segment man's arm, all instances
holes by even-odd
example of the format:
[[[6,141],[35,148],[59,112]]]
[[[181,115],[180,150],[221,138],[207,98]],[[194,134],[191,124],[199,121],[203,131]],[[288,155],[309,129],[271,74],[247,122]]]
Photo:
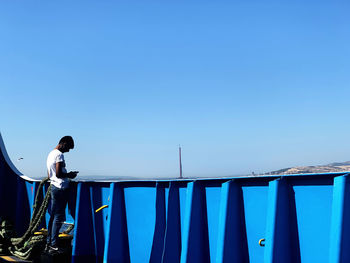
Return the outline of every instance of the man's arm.
[[[66,173],[62,171],[63,166],[63,162],[57,162],[56,165],[56,177],[59,178],[75,178],[77,176],[77,172],[72,172]]]

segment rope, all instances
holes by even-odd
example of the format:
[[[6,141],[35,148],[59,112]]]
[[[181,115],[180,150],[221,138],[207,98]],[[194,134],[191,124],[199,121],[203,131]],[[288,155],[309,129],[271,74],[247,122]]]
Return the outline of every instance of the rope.
[[[9,222],[5,220],[1,223],[0,236],[2,240],[2,245],[0,250],[4,252],[7,250],[13,255],[21,259],[26,260],[30,258],[34,251],[39,249],[44,244],[45,240],[45,235],[39,235],[35,236],[34,233],[41,223],[44,217],[49,203],[51,190],[51,184],[48,188],[44,198],[41,204],[39,198],[43,191],[43,187],[48,180],[47,178],[40,182],[35,198],[33,206],[33,212],[28,228],[24,234],[21,237],[13,238],[10,237],[14,236],[13,226]]]
[[[38,211],[37,212],[37,208],[39,201],[39,196],[45,183],[49,180],[46,178],[40,182],[37,193],[36,192],[35,201],[33,207],[33,213],[29,226],[27,230],[23,236],[19,238],[11,238],[11,244],[18,247],[22,245],[26,241],[27,241],[29,237],[33,235],[35,231],[38,227],[42,220],[45,215],[48,205],[50,198],[51,188],[51,184],[49,187],[42,203]]]
[[[9,247],[9,252],[13,255],[21,259],[26,260],[30,258],[34,251],[35,250],[39,250],[35,248],[37,248],[37,245],[44,243],[46,238],[45,237],[44,235],[39,235],[41,236],[33,236],[26,242],[25,242],[24,246],[20,248],[14,247]]]
[[[46,240],[45,234],[38,235],[34,235],[42,221],[45,216],[46,212],[49,202],[51,194],[51,184],[48,188],[44,198],[40,205],[39,198],[43,191],[43,187],[48,180],[48,177],[40,182],[38,189],[35,196],[35,200],[33,206],[33,211],[31,219],[28,228],[25,233],[21,237],[11,238],[14,234],[13,228],[12,224],[5,220],[1,222],[0,231],[0,253],[4,253],[8,250],[11,254],[23,260],[28,260],[36,251],[40,252],[42,249]],[[64,233],[69,233],[74,227],[74,225],[70,225]]]

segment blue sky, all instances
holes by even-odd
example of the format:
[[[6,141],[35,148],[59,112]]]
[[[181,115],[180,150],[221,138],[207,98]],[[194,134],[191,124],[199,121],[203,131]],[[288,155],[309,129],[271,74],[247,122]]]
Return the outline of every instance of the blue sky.
[[[79,170],[81,176],[98,175],[152,177],[178,175],[178,145],[182,144],[184,176],[224,176],[266,172],[291,166],[324,164],[329,162],[350,160],[349,120],[350,70],[350,29],[349,4],[344,2],[324,1],[152,1],[2,1],[0,12],[0,130],[11,158],[19,169],[28,176],[39,177],[45,175],[46,156],[63,135],[73,135],[77,147],[66,155],[68,169]]]

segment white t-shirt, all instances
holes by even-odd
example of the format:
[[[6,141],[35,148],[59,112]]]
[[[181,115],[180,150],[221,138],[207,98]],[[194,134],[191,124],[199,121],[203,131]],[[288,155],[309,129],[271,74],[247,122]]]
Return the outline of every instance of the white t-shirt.
[[[62,171],[66,173],[65,162],[63,153],[58,150],[59,149],[53,149],[49,154],[47,160],[47,168],[49,177],[51,182],[55,187],[64,189],[68,187],[70,179],[68,178],[60,178],[56,177],[56,163],[61,162],[62,162]]]

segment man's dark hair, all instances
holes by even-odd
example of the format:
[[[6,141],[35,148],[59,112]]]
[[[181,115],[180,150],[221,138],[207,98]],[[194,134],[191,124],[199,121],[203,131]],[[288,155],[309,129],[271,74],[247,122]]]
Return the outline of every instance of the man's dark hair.
[[[59,144],[64,145],[62,144],[66,144],[66,145],[69,149],[73,149],[74,147],[74,141],[72,137],[70,136],[65,136],[61,138],[59,142]]]

